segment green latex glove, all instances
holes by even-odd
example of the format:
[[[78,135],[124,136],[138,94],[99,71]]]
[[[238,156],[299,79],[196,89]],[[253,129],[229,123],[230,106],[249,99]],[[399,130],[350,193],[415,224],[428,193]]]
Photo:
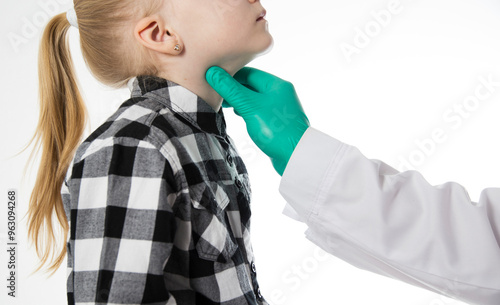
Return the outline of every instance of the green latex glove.
[[[292,83],[283,80],[273,75],[257,69],[246,67],[242,69],[233,77],[221,68],[214,66],[207,71],[206,78],[209,84],[224,98],[225,102],[234,108],[236,114],[240,116],[245,120],[248,132],[251,138],[264,153],[270,157],[276,171],[282,175],[295,148],[301,138],[310,125],[308,118],[305,114]]]

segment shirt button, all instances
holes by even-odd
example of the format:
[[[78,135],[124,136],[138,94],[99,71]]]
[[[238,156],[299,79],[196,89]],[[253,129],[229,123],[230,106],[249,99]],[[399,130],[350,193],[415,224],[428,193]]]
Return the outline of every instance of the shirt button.
[[[237,180],[236,178],[235,183],[238,188],[242,188],[243,184],[242,183],[238,178]]]
[[[251,264],[251,269],[253,273],[256,273],[256,267],[253,261]]]
[[[226,160],[227,160],[228,163],[231,167],[233,163],[233,157],[230,155],[228,155]]]
[[[260,300],[264,299],[263,298],[262,294],[261,293],[260,288],[257,288],[257,298]]]

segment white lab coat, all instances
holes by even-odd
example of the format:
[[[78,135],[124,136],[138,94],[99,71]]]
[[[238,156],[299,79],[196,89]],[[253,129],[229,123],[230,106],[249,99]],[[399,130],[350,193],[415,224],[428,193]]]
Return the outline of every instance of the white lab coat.
[[[399,172],[381,161],[366,159],[357,148],[345,144],[313,128],[309,128],[300,141],[294,152],[282,177],[280,192],[287,201],[286,214],[308,224],[306,236],[313,242],[328,252],[357,267],[396,279],[472,304],[500,305],[500,189],[484,189],[478,203],[472,202],[464,188],[454,182],[432,187],[417,171]]]

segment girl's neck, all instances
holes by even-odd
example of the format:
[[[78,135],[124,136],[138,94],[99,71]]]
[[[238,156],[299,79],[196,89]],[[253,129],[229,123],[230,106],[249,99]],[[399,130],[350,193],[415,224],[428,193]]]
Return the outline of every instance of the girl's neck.
[[[253,54],[252,56],[240,57],[233,59],[227,59],[223,61],[215,62],[200,62],[198,57],[191,58],[185,57],[183,60],[171,61],[165,64],[159,76],[174,82],[182,86],[191,91],[201,98],[206,102],[217,112],[219,111],[222,104],[223,99],[208,83],[205,78],[206,72],[211,66],[219,66],[232,76],[249,62],[253,59]]]
[[[222,98],[208,83],[205,78],[206,69],[201,69],[195,73],[191,70],[179,70],[174,73],[160,73],[159,76],[174,82],[180,85],[194,93],[206,102],[217,112],[219,111],[222,104]]]

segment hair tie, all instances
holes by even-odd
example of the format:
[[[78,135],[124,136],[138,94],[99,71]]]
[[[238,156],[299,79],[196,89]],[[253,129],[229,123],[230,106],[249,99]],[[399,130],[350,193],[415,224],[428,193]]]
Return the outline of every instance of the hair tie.
[[[78,25],[76,12],[75,12],[74,8],[72,8],[68,10],[66,14],[66,17],[69,22],[71,26],[73,26],[78,29]]]

